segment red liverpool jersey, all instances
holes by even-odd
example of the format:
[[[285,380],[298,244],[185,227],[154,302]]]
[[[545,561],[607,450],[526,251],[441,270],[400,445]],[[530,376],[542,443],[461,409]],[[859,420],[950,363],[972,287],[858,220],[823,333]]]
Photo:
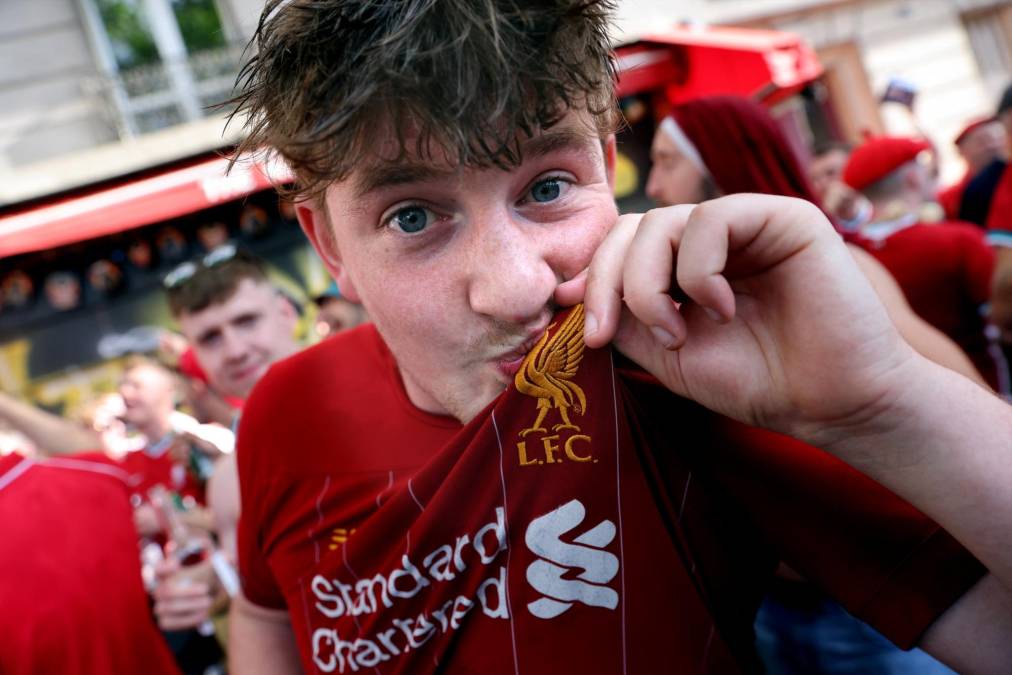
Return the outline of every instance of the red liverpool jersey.
[[[0,671],[6,675],[123,673],[168,674],[178,672],[171,655],[149,612],[148,598],[142,585],[136,535],[123,471],[107,464],[75,458],[58,458],[40,462],[12,455],[0,458],[0,519],[3,543],[0,547]]]
[[[983,568],[933,523],[873,482],[821,452],[781,436],[744,428],[672,395],[648,377],[614,364],[611,350],[554,353],[538,367],[530,356],[514,385],[467,425],[416,410],[406,397],[393,360],[373,327],[367,326],[333,338],[274,367],[247,403],[238,438],[243,511],[239,536],[240,568],[247,598],[264,607],[287,608],[306,672],[454,673],[732,673],[756,668],[750,627],[769,576],[781,558],[835,594],[844,604],[903,645],[913,644],[928,625],[983,574]],[[562,316],[537,350],[561,349],[569,322]]]

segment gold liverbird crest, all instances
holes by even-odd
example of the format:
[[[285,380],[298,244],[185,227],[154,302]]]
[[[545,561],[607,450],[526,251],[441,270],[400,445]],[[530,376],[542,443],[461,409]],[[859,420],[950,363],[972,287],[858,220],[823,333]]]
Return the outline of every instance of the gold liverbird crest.
[[[550,410],[558,409],[561,422],[552,427],[553,431],[569,429],[579,432],[580,428],[571,421],[569,414],[570,408],[582,416],[586,409],[586,397],[582,388],[572,381],[576,374],[584,353],[584,307],[581,303],[575,307],[556,333],[549,337],[556,324],[551,324],[526,357],[515,377],[515,386],[520,393],[537,398],[537,416],[532,426],[522,431],[519,436],[524,437],[533,432],[548,433],[542,425]]]

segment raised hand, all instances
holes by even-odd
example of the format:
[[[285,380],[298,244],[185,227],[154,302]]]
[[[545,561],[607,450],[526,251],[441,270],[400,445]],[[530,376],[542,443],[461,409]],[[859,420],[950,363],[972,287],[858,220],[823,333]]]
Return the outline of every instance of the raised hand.
[[[586,343],[597,348],[610,343],[658,378],[673,391],[741,421],[790,433],[817,444],[830,443],[890,404],[902,391],[903,372],[914,354],[896,332],[873,290],[822,213],[806,201],[763,195],[734,195],[696,206],[678,206],[651,211],[644,216],[623,216],[597,251],[586,274],[560,285],[555,298],[564,305],[584,300],[587,312]]]

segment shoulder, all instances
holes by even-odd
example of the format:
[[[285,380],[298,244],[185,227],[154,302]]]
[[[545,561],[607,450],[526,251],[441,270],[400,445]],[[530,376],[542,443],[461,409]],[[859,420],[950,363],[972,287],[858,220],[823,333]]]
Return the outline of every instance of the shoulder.
[[[369,401],[382,396],[383,392],[391,388],[392,372],[386,360],[385,347],[374,326],[367,324],[331,337],[274,365],[255,387],[243,408],[237,438],[239,471],[242,476],[252,456],[279,456],[272,449],[312,448],[333,440],[345,421],[354,420],[356,411]]]
[[[265,415],[277,421],[279,412],[304,410],[306,406],[320,402],[322,397],[332,392],[344,390],[358,380],[376,379],[381,373],[384,365],[382,341],[372,324],[367,324],[329,338],[273,365],[255,387],[243,409],[242,424],[246,425],[250,418],[262,419]]]
[[[984,229],[973,224],[960,221],[946,221],[937,226],[932,226],[939,229],[940,236],[947,240],[961,243],[963,246],[983,248],[989,248],[986,238],[986,233]]]
[[[381,339],[373,324],[364,324],[351,330],[341,332],[276,363],[268,372],[255,389],[253,395],[257,395],[257,390],[281,386],[293,380],[302,380],[306,378],[316,381],[321,370],[329,371],[339,367],[355,371],[368,370],[382,361],[384,347]]]

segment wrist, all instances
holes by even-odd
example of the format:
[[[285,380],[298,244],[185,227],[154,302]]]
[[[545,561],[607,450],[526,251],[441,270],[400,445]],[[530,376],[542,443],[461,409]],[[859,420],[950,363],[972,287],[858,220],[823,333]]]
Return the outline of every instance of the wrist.
[[[974,408],[969,402],[976,399],[982,403],[998,399],[991,391],[973,381],[914,352],[906,363],[892,375],[895,383],[871,405],[843,424],[826,430],[817,446],[876,479],[884,480],[889,474],[937,464],[950,449],[959,445],[960,426],[973,423],[958,411]]]

